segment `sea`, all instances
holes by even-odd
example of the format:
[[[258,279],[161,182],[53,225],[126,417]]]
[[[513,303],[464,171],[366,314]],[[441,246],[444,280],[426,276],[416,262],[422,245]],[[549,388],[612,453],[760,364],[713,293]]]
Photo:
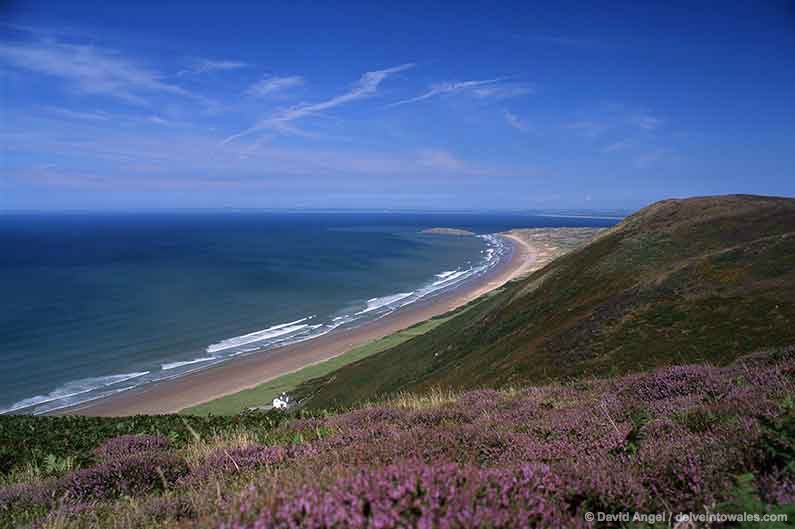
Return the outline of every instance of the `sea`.
[[[44,414],[206,368],[232,358],[316,337],[339,328],[356,327],[422,300],[427,300],[487,274],[510,256],[511,246],[492,234],[512,228],[573,226],[608,227],[618,219],[517,214],[348,212],[181,211],[177,212],[124,212],[0,213],[0,414]],[[478,234],[473,237],[425,234],[421,231],[433,227],[461,228]]]

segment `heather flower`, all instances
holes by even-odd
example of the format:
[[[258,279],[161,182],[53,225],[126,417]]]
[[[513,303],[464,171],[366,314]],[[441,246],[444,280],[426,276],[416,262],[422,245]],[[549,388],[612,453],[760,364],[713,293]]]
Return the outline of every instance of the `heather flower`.
[[[49,503],[53,495],[51,491],[54,481],[50,480],[40,483],[26,484],[13,484],[0,489],[0,512],[8,510],[35,506]]]
[[[760,480],[759,487],[763,497],[767,502],[782,505],[790,505],[795,504],[795,476],[785,476],[778,474],[774,475],[765,476]]]
[[[277,465],[300,454],[304,450],[301,445],[272,446],[252,445],[244,447],[228,449],[224,448],[219,448],[210,453],[200,465],[191,471],[183,482],[205,480],[210,476],[227,475],[231,473],[248,471],[261,467]]]
[[[143,506],[142,510],[145,515],[155,520],[177,520],[193,518],[196,514],[193,504],[189,500],[182,496],[157,497]]]
[[[254,521],[243,517],[221,525],[221,529],[270,528],[325,528],[330,527],[363,528],[376,527],[380,528],[417,527],[423,528],[534,527],[582,527],[584,523],[569,514],[567,505],[557,499],[563,489],[560,479],[546,466],[526,466],[512,470],[482,470],[454,465],[430,466],[416,464],[381,468],[371,472],[360,472],[336,483],[326,491],[308,487],[293,497],[280,497],[272,507],[262,511]]]
[[[111,459],[97,466],[72,472],[57,482],[57,489],[71,500],[104,499],[125,495],[136,495],[161,490],[170,486],[187,473],[188,467],[184,460],[170,453],[148,452],[127,457]]]
[[[791,476],[792,411],[785,398],[791,395],[795,358],[758,358],[726,367],[680,366],[618,378],[530,388],[507,395],[490,389],[464,393],[455,401],[423,401],[423,406],[374,406],[336,416],[297,420],[282,429],[286,442],[294,432],[303,433],[301,443],[215,450],[188,472],[183,462],[174,463],[171,474],[153,462],[158,457],[171,458],[162,442],[117,437],[96,450],[104,463],[58,481],[0,489],[0,506],[16,510],[27,494],[38,504],[57,505],[66,494],[67,503],[59,511],[70,517],[70,505],[87,505],[123,494],[149,494],[177,482],[175,493],[141,503],[141,520],[185,521],[198,517],[197,525],[239,529],[262,529],[318,527],[367,528],[583,527],[585,511],[622,512],[696,511],[731,500],[735,476],[753,471],[759,498],[769,503],[786,503],[795,500],[795,482]],[[206,486],[218,513],[194,512]],[[120,457],[114,447],[122,447],[121,452],[136,452],[136,456]],[[239,493],[235,489],[244,482],[251,485]],[[135,466],[128,460],[141,457]]]
[[[383,406],[370,406],[362,409],[352,411],[343,415],[333,416],[328,418],[328,425],[333,429],[347,434],[351,434],[365,430],[376,428],[383,430],[386,426],[403,428],[406,424],[411,411],[405,409],[401,409]]]
[[[506,400],[505,395],[498,391],[489,389],[471,391],[461,395],[455,404],[455,408],[468,415],[473,418],[475,418],[485,413],[491,413],[500,408]]]
[[[471,415],[460,410],[446,407],[440,408],[419,410],[412,413],[408,418],[408,424],[412,426],[437,426],[447,424],[454,424],[458,425],[468,423],[472,421]]]
[[[105,461],[116,458],[123,457],[150,451],[157,451],[166,450],[170,447],[170,443],[168,439],[162,436],[142,435],[124,435],[107,440],[93,451],[96,457],[99,461]]]

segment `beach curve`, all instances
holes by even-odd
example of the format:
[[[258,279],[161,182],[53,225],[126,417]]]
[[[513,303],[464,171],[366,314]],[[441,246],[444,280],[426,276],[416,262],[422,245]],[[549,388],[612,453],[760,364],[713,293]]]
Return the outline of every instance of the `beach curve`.
[[[499,233],[500,238],[510,243],[512,250],[508,260],[478,279],[451,291],[400,309],[387,316],[351,329],[342,329],[302,342],[272,349],[234,359],[176,378],[146,385],[100,399],[57,411],[57,414],[100,416],[125,416],[141,414],[164,414],[173,413],[251,388],[278,377],[333,358],[350,350],[460,307],[500,287],[505,283],[531,272],[538,252],[529,242],[509,233]]]

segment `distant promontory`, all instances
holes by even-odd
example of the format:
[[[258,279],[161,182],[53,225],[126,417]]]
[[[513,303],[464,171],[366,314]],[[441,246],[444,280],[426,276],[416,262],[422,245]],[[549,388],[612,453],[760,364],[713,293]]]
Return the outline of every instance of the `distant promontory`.
[[[476,234],[473,232],[461,229],[441,227],[435,227],[427,229],[421,231],[421,233],[426,234],[446,235],[457,236],[472,236]]]

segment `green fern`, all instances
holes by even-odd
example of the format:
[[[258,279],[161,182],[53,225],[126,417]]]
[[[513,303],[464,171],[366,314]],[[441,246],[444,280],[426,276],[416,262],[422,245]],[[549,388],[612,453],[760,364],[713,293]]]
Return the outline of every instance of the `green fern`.
[[[740,514],[744,513],[764,515],[765,514],[786,515],[787,521],[765,521],[755,522],[751,521],[739,522],[737,526],[744,529],[783,529],[795,527],[795,505],[770,505],[763,502],[759,496],[753,472],[737,476],[737,482],[733,491],[731,500],[718,506],[717,512],[728,514]]]

